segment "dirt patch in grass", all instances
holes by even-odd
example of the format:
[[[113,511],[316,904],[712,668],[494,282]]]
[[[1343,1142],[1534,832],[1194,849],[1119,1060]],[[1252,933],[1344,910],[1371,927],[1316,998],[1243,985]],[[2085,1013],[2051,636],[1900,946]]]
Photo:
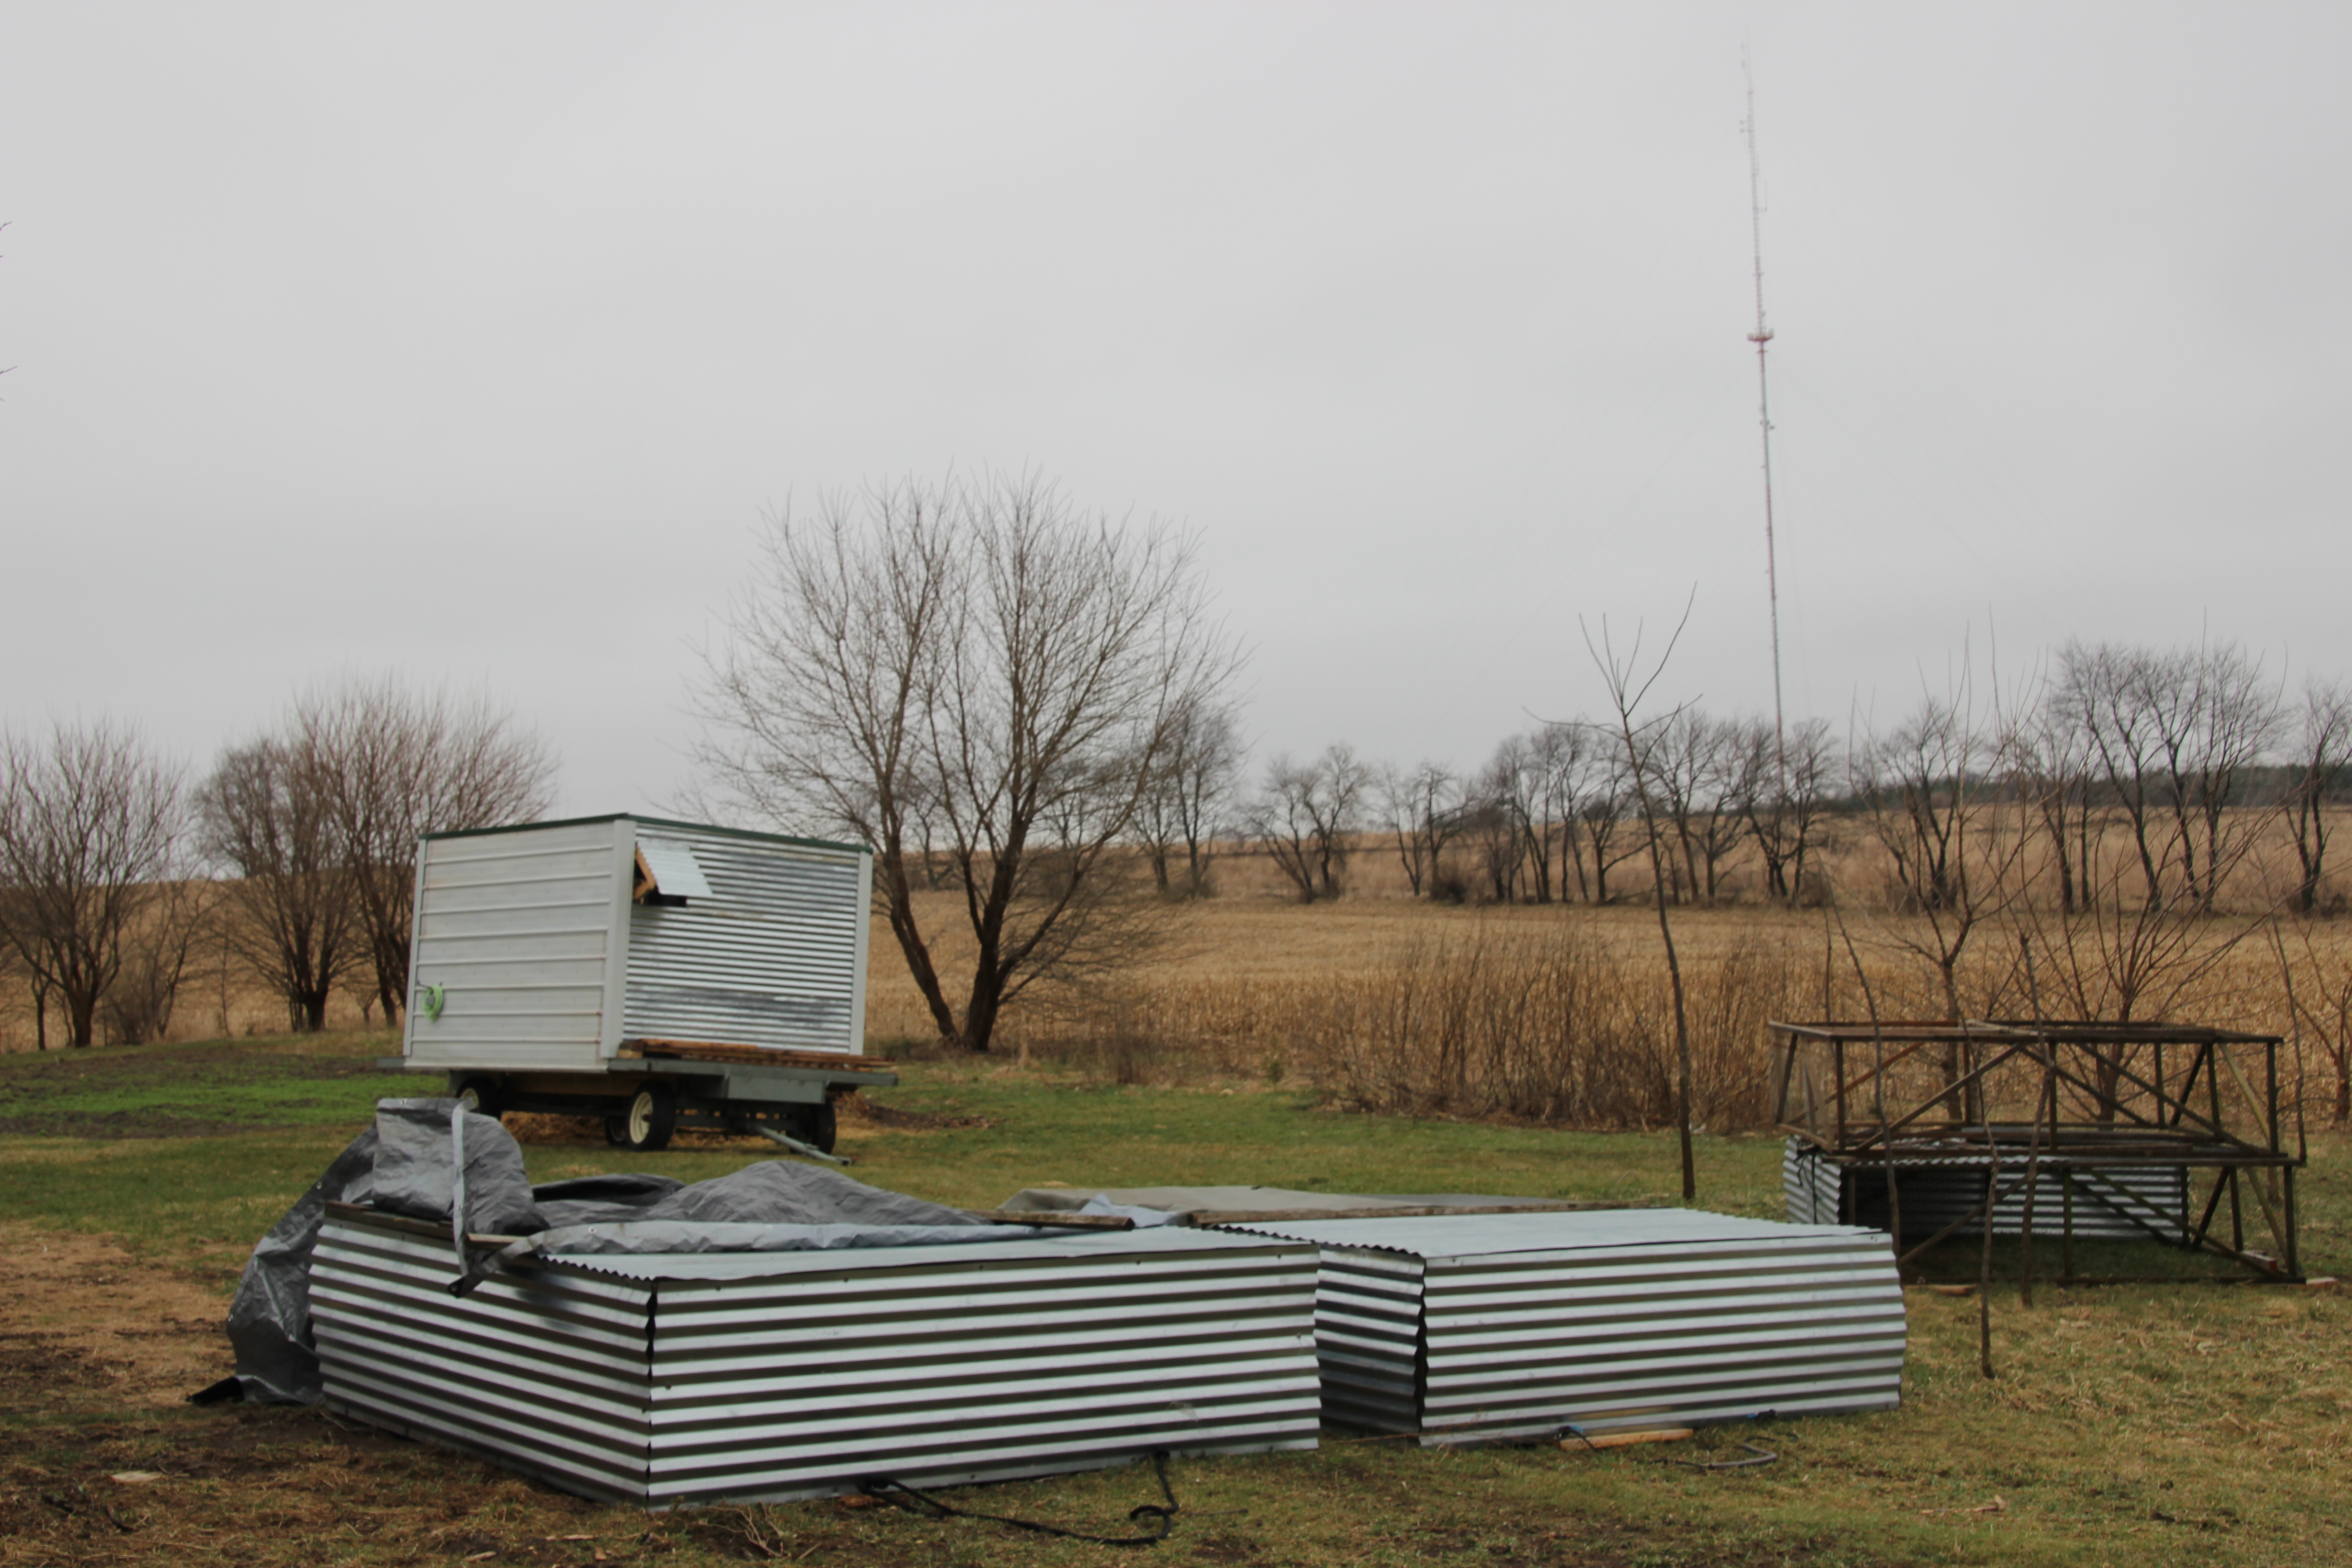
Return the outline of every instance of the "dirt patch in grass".
[[[135,1258],[109,1240],[8,1223],[0,1226],[0,1246],[11,1261],[10,1288],[0,1306],[0,1409],[13,1416],[100,1403],[117,1409],[172,1407],[187,1394],[223,1376],[232,1366],[220,1297],[181,1269]]]

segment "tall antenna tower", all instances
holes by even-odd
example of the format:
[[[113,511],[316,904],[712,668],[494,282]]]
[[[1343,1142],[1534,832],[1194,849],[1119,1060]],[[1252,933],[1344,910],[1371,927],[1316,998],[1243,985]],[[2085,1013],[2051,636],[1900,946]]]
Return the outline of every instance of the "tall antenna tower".
[[[1754,266],[1755,326],[1748,340],[1756,345],[1758,362],[1767,575],[1769,607],[1776,740],[1776,763],[1780,790],[1785,795],[1787,785],[1782,668],[1777,583],[1777,550],[1773,505],[1769,405],[1767,350],[1774,335],[1767,324],[1761,247],[1760,167],[1757,150],[1752,67],[1747,50],[1743,48],[1743,74],[1746,84],[1747,115],[1743,124],[1750,167],[1751,218]]]

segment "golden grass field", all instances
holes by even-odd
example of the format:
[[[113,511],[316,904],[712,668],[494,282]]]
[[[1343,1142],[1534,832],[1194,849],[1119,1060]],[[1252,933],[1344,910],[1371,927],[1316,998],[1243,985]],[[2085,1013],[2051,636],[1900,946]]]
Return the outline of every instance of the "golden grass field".
[[[1128,1083],[1281,1082],[1316,1088],[1363,1109],[1591,1126],[1656,1126],[1671,1118],[1672,1012],[1655,913],[1638,905],[1448,907],[1396,899],[1351,898],[1307,905],[1269,898],[1218,898],[1176,908],[1163,946],[1114,981],[1034,993],[1003,1025],[995,1049],[1017,1060],[1031,1053]],[[1764,1022],[1773,1018],[1867,1017],[1864,973],[1885,1017],[1941,1017],[1943,1002],[1934,968],[1903,943],[1922,934],[1897,921],[1752,906],[1676,909],[1671,917],[1685,980],[1701,1122],[1728,1128],[1769,1123]],[[2263,922],[2225,915],[2198,939],[2225,948],[2168,1011],[2169,1019],[2286,1036],[2288,1062],[2301,1061],[2306,1117],[2315,1126],[2333,1118],[2335,1052],[2347,1048],[2342,1006],[2352,991],[2352,921]],[[867,1028],[870,1051],[923,1054],[938,1034],[887,934],[875,931]],[[2031,1016],[2016,926],[1993,921],[1974,933],[1958,972],[1963,1008],[1971,1017]],[[922,900],[937,958],[951,986],[971,960],[954,901],[942,893]],[[2290,1016],[2280,948],[2291,961],[2301,1016]]]

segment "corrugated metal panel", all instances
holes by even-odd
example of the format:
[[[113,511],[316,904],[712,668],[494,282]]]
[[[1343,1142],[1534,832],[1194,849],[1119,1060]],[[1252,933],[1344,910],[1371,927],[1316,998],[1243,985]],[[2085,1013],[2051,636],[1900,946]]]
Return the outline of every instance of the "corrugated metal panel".
[[[1782,1225],[1680,1209],[1591,1213],[1325,1221],[1235,1227],[1316,1240],[1326,1251],[1318,1320],[1327,1412],[1373,1430],[1421,1432],[1424,1443],[1535,1435],[1570,1425],[1593,1431],[1717,1421],[1755,1415],[1876,1409],[1898,1405],[1906,1330],[1900,1289],[1883,1236],[1859,1227]],[[1410,1381],[1404,1373],[1409,1330],[1417,1341]]]
[[[2073,1228],[2079,1239],[2152,1240],[2151,1229],[2176,1242],[2185,1237],[2188,1173],[2179,1166],[2118,1167],[2075,1178]],[[1784,1152],[1784,1185],[1791,1221],[1832,1223],[1840,1213],[1841,1182],[1849,1191],[1856,1222],[1885,1230],[1890,1215],[1881,1167],[1868,1163],[1844,1170],[1793,1138]],[[1979,1158],[1895,1164],[1895,1191],[1906,1239],[1925,1240],[1981,1203],[1990,1162]],[[2058,1237],[2064,1225],[2064,1192],[2060,1172],[2045,1165],[2033,1183],[2033,1225],[2036,1237]],[[2025,1218],[2025,1192],[2021,1189],[2001,1200],[1993,1210],[1995,1236],[2022,1236]],[[2013,1160],[2003,1162],[2003,1185],[2021,1181],[2025,1173]],[[1955,1236],[1981,1236],[1980,1226],[1970,1220]]]
[[[449,1246],[402,1231],[330,1218],[310,1266],[311,1309],[328,1405],[389,1429],[485,1454],[580,1494],[641,1500],[649,1450],[647,1341],[653,1286],[559,1269],[501,1274],[460,1301],[446,1292],[455,1271]]]
[[[745,1281],[665,1282],[656,1350],[654,1499],[662,1501],[824,1495],[886,1473],[919,1486],[1084,1468],[1158,1449],[1233,1452],[1314,1446],[1318,1423],[1312,1322],[1314,1252],[1306,1248],[1131,1249],[1133,1243],[1101,1240],[1060,1254],[865,1269],[835,1258],[833,1273]]]
[[[1844,1227],[1805,1227],[1791,1238],[1592,1247],[1526,1263],[1494,1258],[1431,1262],[1424,1291],[1428,1368],[1423,1428],[1485,1436],[1538,1434],[1568,1423],[1584,1430],[1689,1425],[1775,1413],[1786,1415],[1891,1408],[1898,1405],[1907,1329],[1901,1294],[1883,1236]]]
[[[1822,1163],[1813,1156],[1809,1147],[1791,1138],[1784,1142],[1783,1188],[1788,1221],[1796,1224],[1838,1223],[1837,1194],[1834,1182],[1829,1185],[1827,1209],[1823,1209]]]
[[[417,1066],[466,1066],[490,1059],[505,1067],[590,1068],[600,1061],[614,914],[614,825],[594,823],[425,841],[421,849],[413,969],[414,988],[440,984],[446,1000],[437,1019],[411,1001],[405,1054]]]
[[[1316,1325],[1324,1419],[1374,1430],[1412,1431],[1421,1428],[1419,1405],[1422,1355],[1423,1262],[1417,1258],[1324,1247],[1318,1285]]]
[[[452,1271],[446,1248],[422,1236],[332,1219],[314,1266],[313,1295],[330,1404],[398,1428],[485,1453],[577,1490],[665,1503],[828,1496],[885,1475],[919,1485],[1052,1473],[1118,1463],[1163,1447],[1192,1453],[1314,1447],[1318,1426],[1313,1247],[1217,1233],[1150,1231],[935,1247],[662,1258],[603,1257],[555,1261],[454,1300],[441,1289]]]
[[[740,1044],[807,1050],[856,1051],[862,1048],[859,946],[865,923],[862,857],[855,852],[758,841],[680,828],[638,826],[637,841],[656,856],[688,851],[709,886],[709,895],[679,906],[636,904],[630,912],[627,984],[623,1032],[625,1037]]]

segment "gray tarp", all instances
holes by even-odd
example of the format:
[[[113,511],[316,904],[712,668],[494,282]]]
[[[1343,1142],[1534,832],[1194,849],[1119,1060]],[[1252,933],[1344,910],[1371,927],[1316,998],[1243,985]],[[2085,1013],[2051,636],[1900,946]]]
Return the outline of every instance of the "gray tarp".
[[[377,1133],[372,1129],[357,1137],[257,1246],[247,1265],[228,1316],[228,1334],[236,1357],[236,1376],[243,1396],[250,1402],[313,1404],[320,1395],[318,1363],[313,1352],[309,1307],[309,1265],[329,1202],[364,1202],[372,1184]]]
[[[445,1098],[384,1100],[378,1101],[373,1205],[393,1214],[430,1222],[450,1219],[457,1167],[452,1144],[454,1100]],[[495,1119],[469,1112],[464,1118],[464,1181],[467,1231],[513,1236],[539,1226],[532,1191],[519,1144]]]
[[[527,1238],[496,1256],[499,1262],[535,1251],[588,1253],[746,1251],[947,1243],[1034,1234],[992,1225],[962,1211],[867,1186],[834,1171],[771,1159],[691,1186],[660,1174],[608,1174],[531,1187],[518,1142],[498,1121],[468,1112],[463,1121],[467,1231]],[[451,1099],[381,1100],[375,1124],[350,1144],[253,1250],[228,1320],[239,1388],[249,1402],[316,1403],[322,1392],[310,1315],[309,1268],[329,1202],[361,1203],[411,1218],[447,1224],[457,1188]],[[458,1274],[453,1237],[451,1278]]]

